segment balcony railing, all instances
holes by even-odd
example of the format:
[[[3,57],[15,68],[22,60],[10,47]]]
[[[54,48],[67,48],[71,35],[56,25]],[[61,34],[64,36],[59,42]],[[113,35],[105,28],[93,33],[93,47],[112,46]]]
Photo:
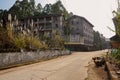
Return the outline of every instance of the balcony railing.
[[[52,27],[51,26],[47,26],[42,29],[46,30],[52,30]]]

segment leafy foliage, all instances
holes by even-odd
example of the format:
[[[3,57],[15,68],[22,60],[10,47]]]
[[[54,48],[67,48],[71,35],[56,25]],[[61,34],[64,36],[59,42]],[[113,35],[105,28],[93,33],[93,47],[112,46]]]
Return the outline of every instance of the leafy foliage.
[[[59,48],[64,48],[64,44],[63,46],[64,42],[62,38],[60,38],[62,37],[58,35],[54,35],[54,40],[53,38],[54,44],[53,43],[54,46],[52,47]]]
[[[44,8],[43,9],[43,13],[46,14],[52,14],[52,5],[50,4],[46,4]]]
[[[41,4],[39,2],[37,6],[35,4],[35,0],[31,0],[27,1],[29,0],[25,0],[19,1],[21,0],[16,0],[15,4],[9,9],[8,13],[11,13],[13,17],[14,17],[16,14],[18,18],[23,18],[33,16],[37,16],[43,14],[63,14],[65,17],[66,19],[69,15],[68,12],[65,8],[60,0],[53,4],[47,4],[42,8]]]
[[[63,31],[64,29],[64,34],[66,35],[70,35],[73,30],[72,26],[71,28],[70,26],[68,22],[67,21],[66,26],[65,24]]]
[[[113,49],[111,53],[112,58],[115,59],[120,60],[120,48],[118,49]]]
[[[1,27],[0,28],[0,47],[1,49],[6,48],[6,49],[9,48],[14,48],[15,47],[14,44],[13,36],[12,31],[10,28],[10,26],[11,25],[7,24],[7,28],[8,26],[7,31],[5,28]]]
[[[15,44],[16,48],[21,49],[26,47],[25,38],[25,36],[21,34],[20,34],[16,37],[15,38],[14,42],[15,40]]]
[[[36,16],[40,16],[38,15],[42,14],[43,9],[41,4],[39,2],[37,6],[36,7],[36,9],[34,15]]]
[[[115,62],[118,66],[120,69],[120,48],[116,49],[112,49],[111,54],[110,52],[109,56],[113,61],[115,61]]]
[[[19,34],[16,38],[15,36],[15,44],[18,49],[22,49],[31,50],[43,49],[45,49],[43,50],[48,49],[47,44],[45,44],[40,40],[39,39],[32,36],[33,35],[27,36],[23,34]]]
[[[116,30],[117,35],[119,35],[120,37],[120,14],[118,12],[114,11],[112,12],[116,14],[116,17],[115,17],[117,21]]]
[[[47,47],[48,49],[47,44],[45,44],[37,38],[36,38],[32,36],[27,36],[25,42],[26,40],[26,46],[27,44],[26,48],[31,49],[47,49]]]
[[[52,37],[50,38],[51,37],[46,37],[46,43],[47,43],[49,48],[52,49],[64,49],[64,41],[61,36],[55,33],[54,33]]]
[[[117,63],[115,64],[118,64],[119,69],[120,67],[120,47],[116,49],[112,49],[110,56],[112,59],[113,60]],[[115,33],[116,31],[116,36],[117,34],[120,38],[120,16],[119,12],[114,11],[112,12],[116,14],[115,19],[116,17],[116,23],[118,24],[115,25],[116,29]],[[118,8],[120,8],[119,6]]]
[[[63,5],[61,1],[60,0],[58,1],[52,5],[52,13],[55,14],[62,14],[66,17],[64,18],[68,18],[69,15],[67,10],[66,9]]]
[[[95,32],[94,30],[94,44],[95,50],[100,50],[102,47],[101,43],[102,44],[100,36],[100,33],[99,32]]]
[[[28,0],[25,0],[21,1],[17,0],[13,6],[9,9],[9,13],[13,14],[11,15],[13,16],[17,15],[18,18],[24,18],[30,16],[34,16],[35,10],[35,1],[34,0],[30,0],[28,3]]]

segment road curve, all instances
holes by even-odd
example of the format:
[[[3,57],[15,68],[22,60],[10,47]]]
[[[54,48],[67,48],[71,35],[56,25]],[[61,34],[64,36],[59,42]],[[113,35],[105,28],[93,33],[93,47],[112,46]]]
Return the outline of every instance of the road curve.
[[[94,52],[75,52],[72,54],[67,56],[63,56],[58,58],[47,61],[37,63],[29,65],[18,67],[10,69],[0,71],[0,80],[84,80],[87,76],[87,69],[88,63],[91,59],[94,56],[98,56],[105,53],[104,51],[98,51]]]

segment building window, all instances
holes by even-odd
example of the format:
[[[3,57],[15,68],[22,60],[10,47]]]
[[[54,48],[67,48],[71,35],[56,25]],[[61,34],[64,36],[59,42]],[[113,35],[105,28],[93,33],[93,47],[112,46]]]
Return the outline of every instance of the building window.
[[[37,19],[34,19],[35,22],[37,22]]]
[[[37,24],[35,24],[35,27],[37,27]]]
[[[46,20],[47,21],[51,21],[51,17],[47,17]]]
[[[56,28],[58,28],[58,24],[56,24]]]
[[[57,21],[58,20],[56,16],[55,21]]]
[[[44,18],[39,18],[39,21],[44,21]]]
[[[84,30],[86,30],[86,27],[84,25]]]
[[[74,23],[74,21],[71,21],[72,26]]]
[[[79,22],[75,23],[78,24],[79,24]]]

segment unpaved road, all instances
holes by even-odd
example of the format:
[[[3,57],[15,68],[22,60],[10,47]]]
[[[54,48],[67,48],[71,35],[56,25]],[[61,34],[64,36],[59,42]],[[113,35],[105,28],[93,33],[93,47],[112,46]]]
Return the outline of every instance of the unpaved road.
[[[97,56],[104,53],[104,51],[99,51],[95,52],[75,52],[72,54],[67,56],[63,56],[58,58],[47,61],[37,63],[29,65],[18,67],[10,69],[0,71],[0,80],[84,80],[87,76],[87,69],[88,63],[91,59],[93,56]]]

